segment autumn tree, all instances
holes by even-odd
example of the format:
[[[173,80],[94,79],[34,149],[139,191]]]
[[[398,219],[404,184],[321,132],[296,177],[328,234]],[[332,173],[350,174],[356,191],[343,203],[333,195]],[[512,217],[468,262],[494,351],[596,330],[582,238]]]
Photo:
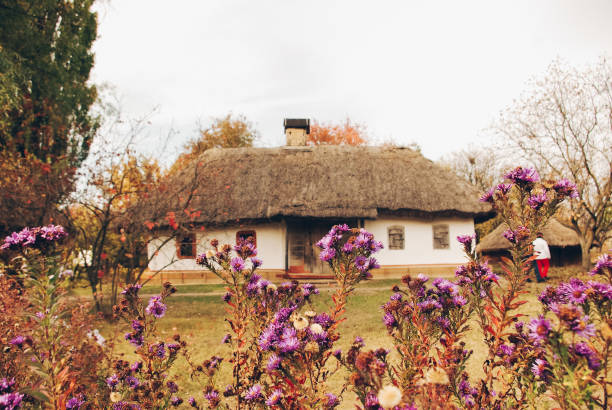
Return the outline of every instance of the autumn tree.
[[[87,159],[79,170],[78,189],[72,194],[68,205],[61,208],[61,222],[74,234],[72,247],[75,271],[89,283],[98,310],[105,310],[115,304],[118,291],[122,285],[141,282],[154,254],[181,233],[193,231],[193,221],[199,214],[189,207],[194,194],[198,167],[190,173],[183,172],[180,179],[168,174],[154,158],[139,153],[136,148],[141,141],[141,136],[146,134],[149,121],[149,115],[139,118],[124,118],[116,101],[107,100],[104,105],[105,121]],[[102,286],[107,286],[105,299],[100,298]]]
[[[0,2],[0,145],[3,155],[0,165],[0,174],[13,173],[22,168],[21,184],[15,184],[5,178],[0,181],[0,190],[12,193],[11,199],[0,203],[0,231],[7,231],[27,224],[42,224],[72,189],[72,177],[77,167],[86,157],[98,124],[89,111],[96,97],[96,88],[87,82],[94,60],[91,48],[97,32],[97,16],[91,9],[94,0],[11,0]],[[32,192],[30,181],[39,189]],[[17,207],[22,209],[16,213],[12,210]]]
[[[186,146],[186,151],[190,154],[196,156],[209,149],[214,148],[229,148],[250,147],[259,138],[259,134],[250,121],[243,115],[239,115],[235,117],[230,113],[223,117],[215,118],[209,127],[200,127],[198,137],[190,141]]]
[[[576,183],[580,197],[571,201],[562,220],[579,234],[582,251],[582,265],[587,268],[590,263],[590,248],[600,247],[609,236],[612,225],[607,213],[611,207],[612,177],[612,70],[607,61],[603,60],[583,70],[570,67],[559,61],[553,61],[544,76],[532,80],[530,89],[511,106],[502,112],[493,130],[501,140],[501,144],[523,160],[536,166],[543,177],[567,177]]]
[[[326,123],[320,123],[314,120],[310,128],[310,133],[307,137],[307,145],[364,145],[368,143],[367,127],[361,124],[353,122],[348,117],[342,124]]]

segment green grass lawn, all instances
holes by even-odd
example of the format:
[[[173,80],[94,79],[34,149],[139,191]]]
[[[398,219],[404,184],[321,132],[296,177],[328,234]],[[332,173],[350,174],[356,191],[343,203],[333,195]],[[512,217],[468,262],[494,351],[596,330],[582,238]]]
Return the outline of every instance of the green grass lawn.
[[[179,333],[188,344],[193,357],[200,362],[214,354],[223,355],[228,354],[228,347],[219,343],[228,330],[224,321],[225,305],[220,296],[223,291],[223,285],[177,285],[178,293],[169,298],[167,315],[158,321],[161,336],[169,341],[174,334]],[[382,321],[382,311],[379,307],[387,301],[392,292],[391,287],[396,284],[400,284],[400,280],[378,280],[360,284],[355,293],[349,298],[345,313],[346,321],[341,324],[340,330],[342,336],[336,346],[346,351],[356,336],[362,336],[368,349],[382,347],[390,349],[394,346]],[[475,351],[466,370],[474,379],[482,374],[481,365],[486,353],[481,333],[475,323],[466,341],[469,348]],[[181,395],[186,398],[190,395],[201,397],[201,387],[191,380],[185,370],[186,363],[180,357],[175,366],[175,374],[181,387]],[[530,293],[524,297],[530,302],[522,306],[521,313],[533,316],[540,312],[537,296],[545,286],[532,283],[526,288]],[[320,312],[328,310],[331,304],[331,294],[335,288],[327,284],[318,285],[321,293],[313,298],[313,307],[315,311]],[[119,340],[118,351],[125,353],[128,359],[133,355],[130,345],[121,338],[127,327],[115,329]],[[220,375],[220,387],[225,386],[229,380],[230,364],[226,363]],[[330,391],[338,391],[343,380],[344,374],[337,374],[330,382]],[[353,408],[354,395],[346,394],[342,408]],[[147,286],[142,289],[145,294],[159,293],[159,286]],[[107,326],[103,331],[110,336],[112,329]]]

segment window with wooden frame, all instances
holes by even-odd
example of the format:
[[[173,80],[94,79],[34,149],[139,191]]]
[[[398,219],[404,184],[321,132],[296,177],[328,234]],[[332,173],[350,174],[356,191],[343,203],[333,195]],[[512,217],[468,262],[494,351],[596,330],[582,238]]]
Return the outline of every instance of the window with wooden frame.
[[[236,241],[237,245],[239,243],[241,239],[246,241],[247,239],[251,238],[252,244],[256,247],[257,247],[256,234],[255,230],[245,230],[243,231],[238,231],[236,234]]]
[[[401,250],[405,248],[405,231],[403,226],[389,226],[388,229],[388,249],[393,250]]]
[[[450,249],[449,230],[449,224],[438,224],[433,226],[433,249]]]
[[[184,234],[178,235],[176,240],[177,246],[177,258],[182,259],[195,258],[197,253],[196,244],[196,236],[193,232],[193,234]]]

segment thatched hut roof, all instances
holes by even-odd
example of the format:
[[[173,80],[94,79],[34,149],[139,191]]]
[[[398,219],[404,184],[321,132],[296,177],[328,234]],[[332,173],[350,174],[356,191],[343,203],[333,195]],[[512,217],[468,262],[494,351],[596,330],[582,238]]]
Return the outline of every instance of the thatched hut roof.
[[[556,218],[550,218],[541,231],[544,238],[550,246],[562,247],[573,246],[579,246],[579,239],[577,233],[571,229],[563,225]],[[510,243],[507,239],[503,237],[503,232],[508,229],[507,224],[503,223],[484,237],[477,246],[477,252],[489,252],[493,251],[506,250],[510,248]]]
[[[334,146],[301,147],[210,149],[182,170],[184,178],[193,173],[197,164],[200,182],[192,208],[201,211],[201,222],[208,224],[223,224],[248,220],[270,219],[284,217],[348,218],[376,218],[379,214],[414,215],[429,217],[438,216],[464,216],[486,219],[492,215],[490,205],[479,202],[479,194],[473,186],[411,149],[376,147]]]

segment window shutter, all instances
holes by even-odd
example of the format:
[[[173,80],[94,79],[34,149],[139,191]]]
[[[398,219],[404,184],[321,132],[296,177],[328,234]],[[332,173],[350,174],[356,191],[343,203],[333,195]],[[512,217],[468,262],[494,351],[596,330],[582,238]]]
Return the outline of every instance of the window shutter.
[[[403,226],[390,226],[388,229],[388,248],[391,250],[401,250],[405,248],[405,235]]]
[[[438,224],[433,226],[433,249],[449,249],[450,245],[449,236],[449,224]]]

